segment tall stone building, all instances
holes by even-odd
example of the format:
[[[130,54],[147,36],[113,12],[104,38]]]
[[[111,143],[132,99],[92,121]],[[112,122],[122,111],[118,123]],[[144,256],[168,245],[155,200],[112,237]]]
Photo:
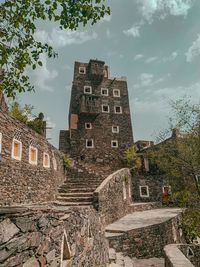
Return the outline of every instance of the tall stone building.
[[[125,149],[133,144],[133,140],[131,120],[127,83],[126,77],[110,77],[109,67],[102,61],[96,60],[90,60],[89,63],[85,63],[75,62],[74,71],[74,76],[72,85],[71,98],[69,113],[69,131],[60,131],[60,140],[59,147],[62,152],[69,152],[73,158],[74,158],[88,162],[110,163],[109,164],[118,162],[123,155]]]

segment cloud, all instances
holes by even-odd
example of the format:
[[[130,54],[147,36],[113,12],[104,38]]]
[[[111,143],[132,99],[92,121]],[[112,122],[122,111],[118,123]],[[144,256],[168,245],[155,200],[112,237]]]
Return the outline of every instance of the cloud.
[[[149,58],[144,62],[148,64],[153,62],[157,61],[158,57],[151,57]]]
[[[42,90],[51,92],[54,91],[54,90],[50,84],[51,84],[54,79],[58,76],[58,72],[55,70],[49,70],[47,67],[47,59],[46,55],[42,54],[40,57],[41,62],[42,60],[43,65],[42,67],[38,67],[34,72],[33,75],[34,79],[34,83],[38,88]]]
[[[198,35],[198,37],[193,43],[186,53],[185,56],[186,54],[186,61],[188,62],[192,62],[196,57],[200,56],[200,35]]]
[[[112,15],[106,15],[102,18],[101,19],[98,23],[100,24],[104,22],[110,22],[112,18]]]
[[[139,31],[141,26],[139,25],[133,25],[132,27],[127,30],[124,30],[123,33],[128,36],[134,37],[135,38],[140,36],[140,31]]]
[[[93,40],[97,38],[97,34],[96,32],[82,31],[62,30],[55,28],[53,28],[51,32],[52,33],[49,33],[43,30],[37,30],[35,37],[38,41],[45,42],[46,42],[56,48],[63,47],[74,44],[81,44],[90,40]]]
[[[189,10],[192,6],[194,2],[194,0],[136,0],[137,4],[139,4],[139,9],[142,15],[147,21],[151,23],[154,15],[159,15],[160,19],[164,19],[165,17],[169,15],[178,16],[187,16]]]
[[[138,89],[139,88],[146,87],[150,87],[163,82],[171,75],[169,74],[168,74],[160,78],[158,78],[156,79],[153,74],[149,73],[142,73],[138,78],[138,84],[137,82],[134,86],[134,88]]]
[[[144,56],[143,54],[137,54],[134,58],[135,62],[136,61],[145,57]]]
[[[178,55],[178,53],[179,52],[175,51],[170,55],[171,56],[165,57],[162,59],[164,63],[172,61],[176,59]]]

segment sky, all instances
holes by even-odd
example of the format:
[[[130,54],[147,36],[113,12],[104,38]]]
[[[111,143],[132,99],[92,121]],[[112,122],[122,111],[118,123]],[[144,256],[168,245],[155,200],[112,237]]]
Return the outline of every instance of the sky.
[[[200,97],[200,0],[109,0],[105,2],[111,7],[111,16],[107,16],[94,26],[81,27],[76,31],[60,31],[56,24],[47,22],[39,24],[35,37],[39,40],[47,42],[52,45],[58,54],[58,59],[49,59],[44,55],[42,56],[43,66],[34,71],[28,71],[35,88],[35,93],[26,93],[18,97],[22,105],[26,103],[35,106],[35,113],[43,112],[51,129],[47,131],[49,140],[58,148],[59,130],[68,128],[68,114],[74,63],[76,61],[87,62],[91,59],[103,60],[110,68],[112,76],[127,76],[134,140],[154,140],[160,131],[167,127],[168,117],[170,113],[169,101],[190,96],[195,103],[199,103]]]

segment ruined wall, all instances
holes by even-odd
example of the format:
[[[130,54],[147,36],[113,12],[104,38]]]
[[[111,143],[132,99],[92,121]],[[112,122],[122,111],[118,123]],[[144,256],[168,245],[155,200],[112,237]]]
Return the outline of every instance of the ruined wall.
[[[16,209],[14,208],[4,209],[0,208],[0,266],[3,267],[61,267],[61,260],[65,260],[63,266],[74,267],[105,267],[108,259],[108,246],[101,223],[97,214],[93,209],[74,209],[70,210],[51,208],[45,205],[44,207]]]
[[[188,258],[195,267],[200,267],[200,245],[196,245],[189,244],[185,245],[180,245],[180,249],[185,256],[186,257]]]
[[[49,201],[53,200],[59,185],[63,183],[64,179],[63,161],[61,152],[48,143],[46,139],[22,123],[9,116],[9,115],[0,111],[0,166],[0,205],[10,205],[14,203],[25,203]],[[19,160],[12,158],[13,143],[14,138],[22,144],[21,159]],[[37,149],[37,164],[33,164],[29,163],[29,150],[31,146]],[[49,155],[50,163],[49,167],[43,167],[44,153]]]
[[[130,204],[132,203],[131,194],[131,177],[129,169],[122,169],[110,175],[106,178],[103,182],[95,191],[93,195],[94,197],[94,205],[99,212],[100,212],[103,219],[106,225],[111,223],[122,217],[128,213],[130,209]]]

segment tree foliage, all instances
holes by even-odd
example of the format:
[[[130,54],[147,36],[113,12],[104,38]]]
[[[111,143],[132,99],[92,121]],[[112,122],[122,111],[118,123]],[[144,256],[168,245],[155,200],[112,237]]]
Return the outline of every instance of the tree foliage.
[[[15,101],[9,104],[9,114],[16,119],[25,124],[32,129],[38,133],[41,134],[43,133],[43,129],[44,127],[43,122],[44,124],[43,120],[38,119],[33,113],[33,111],[34,107],[26,104],[24,107],[21,107],[19,103]]]
[[[141,161],[140,157],[137,153],[137,150],[135,145],[132,145],[132,146],[126,149],[124,153],[124,158],[130,168],[132,168],[136,170],[139,170],[141,167]]]
[[[34,36],[37,28],[37,22],[46,20],[58,23],[61,30],[69,29],[72,30],[76,30],[79,25],[85,26],[88,22],[95,23],[99,20],[106,14],[110,14],[110,9],[103,4],[106,0],[13,0],[5,0],[0,5],[0,68],[5,71],[1,75],[0,79],[4,81],[0,85],[0,90],[3,90],[7,96],[15,97],[17,92],[31,91],[35,88],[30,84],[28,75],[25,72],[27,66],[31,66],[33,70],[38,66],[42,66],[42,62],[40,60],[40,55],[45,52],[50,59],[58,56],[50,45],[37,41]]]

